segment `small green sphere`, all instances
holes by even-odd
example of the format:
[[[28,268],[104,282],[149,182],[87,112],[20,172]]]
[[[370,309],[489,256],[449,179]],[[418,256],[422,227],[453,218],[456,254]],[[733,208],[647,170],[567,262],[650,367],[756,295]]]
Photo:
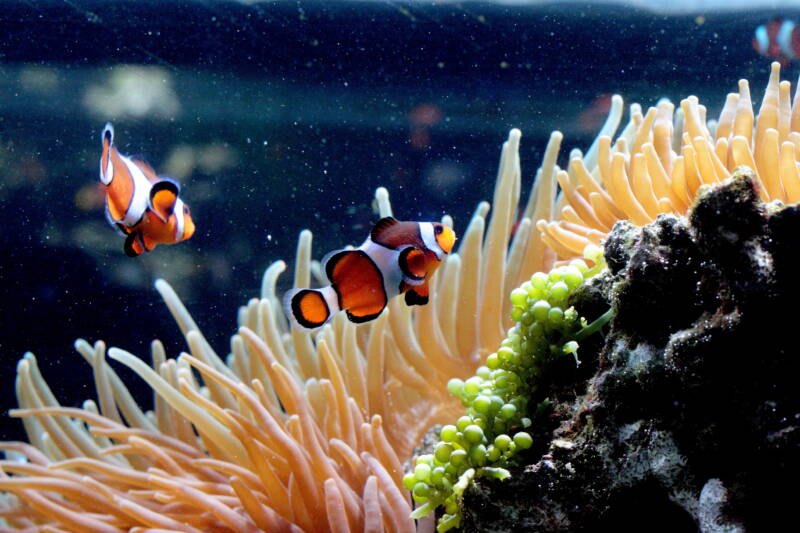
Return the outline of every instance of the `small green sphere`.
[[[491,402],[490,409],[493,412],[497,412],[502,407],[504,403],[503,399],[499,396],[495,394],[490,397]]]
[[[487,458],[490,463],[494,463],[494,462],[498,461],[501,455],[501,450],[492,445],[487,448]]]
[[[434,455],[437,461],[443,463],[447,463],[453,450],[451,445],[441,442],[435,446]]]
[[[428,498],[425,496],[418,496],[412,492],[413,499],[415,503],[419,504],[423,504],[427,502]]]
[[[442,427],[440,434],[441,440],[446,443],[453,442],[457,436],[457,430],[456,426],[452,425],[446,425]]]
[[[482,466],[485,464],[486,459],[487,451],[486,447],[482,444],[477,444],[469,449],[469,458],[473,465]]]
[[[506,403],[501,407],[500,412],[500,416],[505,420],[509,420],[513,418],[517,413],[517,409],[515,405],[510,403]]]
[[[507,388],[508,384],[508,379],[504,376],[500,376],[495,379],[495,387],[500,390],[503,390]]]
[[[569,265],[571,266],[564,267],[564,275],[563,280],[571,290],[578,286],[582,284],[584,281],[583,275],[579,269],[575,266]]]
[[[522,317],[524,312],[523,308],[519,307],[513,307],[510,313],[510,317],[512,321],[516,322],[520,321]]]
[[[529,448],[532,446],[533,442],[532,438],[529,433],[525,432],[519,432],[514,435],[513,440],[517,447],[524,450]]]
[[[549,292],[549,300],[554,303],[561,303],[568,297],[569,293],[569,288],[567,284],[562,281],[558,281],[551,286]]]
[[[497,369],[500,365],[501,361],[497,353],[492,353],[487,356],[486,365],[489,369]]]
[[[461,379],[453,378],[448,381],[447,388],[448,392],[452,395],[456,397],[462,397],[464,392],[464,383]]]
[[[414,470],[414,474],[415,478],[419,481],[426,482],[430,480],[431,468],[428,464],[423,463],[417,464]]]
[[[464,384],[464,392],[467,397],[473,397],[480,392],[480,387],[483,381],[480,377],[474,376],[467,380]]]
[[[424,482],[420,482],[415,484],[413,488],[413,492],[414,496],[421,497],[427,497],[430,491],[430,487]]]
[[[479,395],[473,400],[472,405],[475,410],[479,413],[488,413],[491,403],[490,398],[484,395]]]
[[[548,275],[542,272],[536,272],[531,278],[531,283],[533,287],[539,289],[543,289],[547,287],[548,283]]]
[[[530,326],[534,321],[535,320],[533,314],[529,312],[524,312],[520,318],[520,322],[525,326]]]
[[[548,280],[552,283],[550,284],[561,281],[563,278],[563,270],[560,268],[556,268],[552,270],[551,270],[548,275]]]
[[[562,324],[564,318],[564,314],[563,310],[559,307],[551,307],[548,313],[548,320],[552,325],[557,327]]]
[[[514,354],[514,350],[510,347],[502,347],[497,351],[497,355],[503,363],[510,361]]]
[[[506,434],[500,434],[495,438],[494,443],[495,447],[503,451],[507,450],[512,441],[511,437]]]
[[[593,244],[589,244],[584,248],[583,257],[591,261],[596,264],[603,262],[603,249],[598,246]]]
[[[477,425],[473,424],[465,428],[465,430],[463,431],[465,439],[469,442],[475,444],[479,443],[483,440],[484,436],[483,430]]]
[[[582,259],[572,259],[574,260],[570,261],[569,265],[574,267],[578,269],[578,271],[582,274],[588,270],[589,268],[585,261]]]
[[[406,473],[403,478],[403,486],[408,490],[413,490],[413,489],[417,482],[416,476],[412,473]]]
[[[417,465],[422,464],[427,464],[428,466],[432,466],[433,459],[433,455],[431,454],[421,454],[421,455],[417,457],[416,462]]]
[[[463,465],[466,463],[467,453],[465,450],[461,450],[457,449],[452,452],[450,458],[450,462],[453,466],[458,467]]]
[[[440,466],[433,469],[431,476],[431,483],[436,486],[441,487],[443,479],[445,475],[445,468]]]
[[[463,416],[458,419],[456,424],[457,430],[463,432],[466,427],[473,423],[473,421],[472,417],[468,416],[464,415],[466,416]]]
[[[489,379],[491,375],[490,370],[487,366],[483,365],[479,367],[478,367],[476,371],[476,375],[484,380],[485,380]]]
[[[523,307],[527,300],[528,294],[526,290],[521,287],[513,290],[510,295],[510,300],[513,306],[519,307]]]
[[[531,310],[535,320],[538,322],[542,322],[546,320],[550,309],[550,304],[545,300],[538,300],[533,306]]]

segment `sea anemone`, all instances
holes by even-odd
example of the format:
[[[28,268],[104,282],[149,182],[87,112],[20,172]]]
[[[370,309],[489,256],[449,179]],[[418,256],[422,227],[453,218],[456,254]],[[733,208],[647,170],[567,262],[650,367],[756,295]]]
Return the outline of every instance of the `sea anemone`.
[[[673,105],[663,101],[643,115],[639,106],[631,106],[631,121],[611,145],[622,114],[622,98],[615,97],[608,121],[585,156],[573,150],[566,173],[556,165],[562,134],[553,132],[526,206],[518,213],[521,185],[518,130],[512,130],[503,147],[492,206],[481,202],[461,237],[458,252],[451,255],[432,281],[430,305],[411,309],[395,298],[377,321],[357,327],[340,315],[314,335],[289,328],[274,287],[286,264],[279,260],[266,270],[260,296],[239,310],[239,326],[224,360],[218,356],[166,281],[155,283],[183,333],[190,351],[170,360],[158,340],[152,343],[152,366],[124,350],[111,348],[107,355],[137,372],[155,391],[155,410],[143,413],[106,359],[106,345],[78,340],[75,348],[93,367],[98,401],[87,400],[81,408],[60,407],[29,353],[18,364],[16,389],[20,408],[10,414],[23,420],[29,442],[0,442],[9,459],[0,462],[0,490],[9,494],[0,504],[0,515],[10,530],[111,532],[128,531],[413,531],[411,500],[402,483],[403,465],[430,426],[455,420],[464,407],[446,391],[448,379],[470,377],[487,354],[496,351],[511,324],[510,291],[537,271],[548,271],[554,261],[581,255],[587,244],[599,244],[617,219],[645,225],[661,212],[685,212],[701,185],[725,179],[734,166],[745,163],[757,169],[763,198],[797,201],[800,195],[796,154],[800,155],[800,107],[789,105],[789,82],[779,83],[779,67],[774,65],[754,135],[748,82],[740,82],[740,94],[729,96],[718,123],[706,124],[704,108],[691,96],[673,116]],[[309,287],[312,275],[322,282],[319,264],[311,261],[311,232],[300,233],[293,285]],[[392,214],[387,191],[376,191],[381,216]]]
[[[0,512],[10,529],[92,531],[413,531],[410,495],[402,488],[403,464],[428,428],[454,417],[461,405],[446,392],[449,378],[471,376],[482,356],[494,350],[505,334],[508,318],[506,293],[528,272],[542,268],[547,257],[536,233],[531,233],[530,219],[551,216],[555,189],[542,186],[530,201],[509,249],[508,244],[520,195],[519,130],[513,130],[503,148],[491,220],[486,224],[490,204],[481,202],[462,237],[458,253],[451,254],[433,282],[430,305],[411,310],[396,298],[373,324],[357,327],[340,315],[314,335],[288,327],[275,290],[277,277],[286,269],[283,260],[270,265],[264,276],[261,296],[239,310],[239,332],[232,337],[230,354],[224,360],[214,351],[171,287],[162,279],[155,284],[184,334],[190,352],[169,360],[160,341],[152,342],[151,366],[124,350],[78,340],[74,347],[93,367],[98,401],[87,400],[81,409],[60,406],[40,373],[33,353],[19,362],[16,391],[20,408],[10,413],[24,422],[29,442],[1,442],[9,460],[0,461],[0,490],[9,493]],[[106,355],[132,369],[155,390],[155,410],[144,413],[106,359]],[[300,233],[293,285],[309,286],[312,276],[321,277],[319,264],[311,261],[311,232]],[[382,217],[392,214],[386,189],[378,189],[376,196]]]
[[[571,153],[567,171],[557,170],[556,178],[563,192],[557,221],[538,220],[536,226],[545,242],[562,258],[579,257],[586,244],[602,241],[616,221],[626,219],[638,225],[649,224],[661,213],[684,214],[693,203],[701,186],[726,180],[737,166],[744,165],[754,170],[762,201],[778,200],[787,203],[800,202],[800,92],[795,91],[794,100],[790,96],[790,81],[780,81],[780,64],[776,62],[771,65],[771,73],[758,115],[754,116],[748,81],[740,79],[737,93],[728,94],[718,120],[706,122],[706,109],[694,95],[682,100],[676,113],[673,103],[663,100],[643,114],[638,103],[630,107],[630,122],[612,142],[622,115],[622,98],[614,95],[608,119],[597,139],[585,156],[576,150]]]

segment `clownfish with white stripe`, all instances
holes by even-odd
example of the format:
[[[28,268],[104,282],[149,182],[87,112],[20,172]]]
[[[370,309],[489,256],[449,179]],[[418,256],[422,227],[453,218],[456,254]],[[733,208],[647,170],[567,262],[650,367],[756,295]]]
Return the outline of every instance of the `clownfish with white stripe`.
[[[102,154],[100,162],[100,179],[106,193],[106,217],[109,223],[125,237],[124,251],[130,258],[154,249],[158,244],[174,244],[190,238],[196,230],[189,208],[179,197],[180,186],[171,179],[158,176],[149,164],[139,159],[121,155],[113,144],[114,130],[111,123],[107,123],[102,132]]]
[[[290,290],[284,298],[285,311],[295,326],[303,330],[311,330],[321,327],[338,311],[344,310],[349,320],[355,323],[364,323],[377,318],[393,297],[404,293],[406,305],[424,305],[428,303],[430,278],[453,248],[457,236],[452,229],[440,223],[401,221],[386,216],[376,223],[366,241],[359,248],[338,250],[330,253],[323,259],[323,269],[331,285],[318,289],[302,288]]]
[[[755,31],[753,41],[753,48],[761,55],[778,60],[784,67],[800,56],[800,29],[794,21],[781,18],[776,18],[765,24],[758,26]]]

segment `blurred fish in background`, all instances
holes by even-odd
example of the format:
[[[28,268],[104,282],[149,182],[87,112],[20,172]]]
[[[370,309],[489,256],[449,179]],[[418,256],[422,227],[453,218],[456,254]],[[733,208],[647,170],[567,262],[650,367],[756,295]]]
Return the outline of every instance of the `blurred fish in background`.
[[[796,24],[793,20],[785,19],[779,17],[757,27],[753,39],[753,48],[761,55],[779,61],[785,68],[800,55],[800,33]]]

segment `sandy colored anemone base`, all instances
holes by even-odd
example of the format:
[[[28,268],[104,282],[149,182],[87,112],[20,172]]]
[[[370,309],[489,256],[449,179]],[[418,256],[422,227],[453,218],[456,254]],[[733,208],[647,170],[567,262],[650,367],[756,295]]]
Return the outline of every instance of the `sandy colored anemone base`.
[[[30,442],[0,442],[9,459],[0,462],[0,490],[7,493],[0,503],[1,530],[108,532],[208,531],[407,532],[415,530],[408,493],[401,488],[402,464],[428,427],[454,419],[463,407],[445,392],[449,378],[471,376],[482,357],[496,348],[506,329],[508,290],[553,260],[529,221],[552,216],[555,196],[552,185],[542,186],[529,202],[509,248],[520,195],[519,130],[512,130],[503,149],[490,220],[488,202],[480,203],[459,242],[458,253],[452,253],[433,279],[430,305],[410,309],[397,297],[376,321],[357,328],[341,314],[315,335],[289,329],[275,290],[276,279],[286,269],[283,261],[276,262],[265,272],[261,295],[239,310],[239,331],[231,338],[230,353],[224,360],[215,353],[171,287],[163,279],[155,284],[185,336],[189,352],[170,360],[158,340],[152,343],[151,366],[124,350],[78,340],[74,347],[93,367],[98,401],[87,400],[81,409],[61,407],[42,376],[31,353],[18,363],[17,395],[20,408],[11,413],[23,421]],[[134,370],[155,392],[155,411],[143,413],[107,360],[107,356]],[[321,283],[319,263],[311,261],[311,232],[300,233],[293,285],[309,286],[312,276]],[[387,191],[379,188],[376,194],[382,217],[392,213]],[[542,172],[551,176],[555,162],[552,144]],[[432,529],[432,519],[419,525]]]
[[[673,103],[663,100],[643,114],[641,106],[633,104],[630,111],[630,122],[612,142],[622,115],[622,98],[614,96],[608,120],[596,141],[585,157],[578,150],[572,151],[567,171],[557,169],[553,176],[564,192],[555,221],[539,220],[536,225],[546,243],[563,259],[580,255],[586,244],[603,240],[617,220],[627,219],[640,226],[652,222],[661,213],[684,214],[694,201],[700,186],[726,180],[737,166],[744,165],[756,170],[761,201],[779,200],[788,203],[800,202],[800,91],[796,91],[792,101],[790,81],[780,81],[780,63],[772,63],[770,76],[758,115],[754,115],[748,80],[739,80],[739,91],[728,95],[718,120],[706,122],[706,108],[693,96],[684,99],[676,112]]]

